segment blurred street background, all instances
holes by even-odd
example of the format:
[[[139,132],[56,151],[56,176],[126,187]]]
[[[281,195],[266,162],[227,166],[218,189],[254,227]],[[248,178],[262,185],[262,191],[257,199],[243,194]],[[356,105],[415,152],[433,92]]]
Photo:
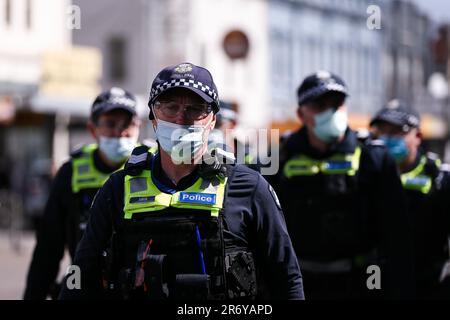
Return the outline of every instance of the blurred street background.
[[[362,130],[367,129],[371,115],[392,98],[401,98],[421,113],[424,144],[448,162],[450,158],[449,119],[450,2],[445,0],[412,1],[402,0],[133,0],[0,0],[0,299],[21,299],[25,279],[34,245],[34,230],[44,209],[52,177],[76,146],[93,141],[85,128],[92,100],[100,91],[116,85],[137,94],[139,102],[139,114],[143,121],[142,139],[154,137],[149,120],[147,103],[151,79],[165,66],[187,61],[204,66],[211,71],[218,87],[220,98],[232,103],[238,113],[238,134],[245,129],[271,128],[280,130],[281,135],[300,126],[296,116],[296,89],[304,77],[318,70],[329,70],[343,77],[350,89],[349,109],[350,127]]]

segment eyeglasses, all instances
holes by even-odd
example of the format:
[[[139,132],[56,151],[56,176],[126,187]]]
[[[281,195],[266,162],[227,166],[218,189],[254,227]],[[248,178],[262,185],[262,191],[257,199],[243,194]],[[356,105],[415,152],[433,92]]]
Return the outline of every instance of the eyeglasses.
[[[212,112],[212,106],[206,103],[181,104],[177,102],[173,101],[156,101],[154,105],[155,110],[157,110],[162,113],[166,118],[172,118],[176,117],[179,112],[183,111],[185,116],[188,120],[195,121],[201,120],[205,118]]]
[[[129,130],[138,126],[138,122],[133,120],[131,121],[119,121],[109,120],[105,120],[98,123],[97,126],[105,128],[109,130],[113,130],[117,129],[121,131]]]

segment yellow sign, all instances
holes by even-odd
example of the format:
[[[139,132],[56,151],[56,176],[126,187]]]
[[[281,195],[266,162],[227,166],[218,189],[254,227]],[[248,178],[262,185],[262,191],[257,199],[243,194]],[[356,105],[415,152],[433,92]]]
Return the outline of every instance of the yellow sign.
[[[66,98],[93,98],[101,89],[98,83],[102,72],[102,63],[101,54],[98,49],[90,47],[73,47],[69,49],[58,51],[49,51],[44,53],[42,57],[42,68],[43,72],[39,88],[40,95],[46,96]]]

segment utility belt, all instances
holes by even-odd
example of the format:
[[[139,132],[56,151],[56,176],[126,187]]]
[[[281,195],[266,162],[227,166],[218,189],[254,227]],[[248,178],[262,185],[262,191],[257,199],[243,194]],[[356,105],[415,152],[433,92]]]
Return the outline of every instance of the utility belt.
[[[104,256],[106,265],[104,276],[104,287],[109,291],[117,292],[122,299],[176,299],[217,300],[231,298],[252,298],[256,296],[256,274],[253,256],[244,246],[235,250],[234,243],[225,244],[223,218],[225,192],[228,176],[231,172],[226,166],[215,166],[200,167],[198,180],[187,189],[173,193],[164,192],[157,187],[152,176],[154,157],[143,148],[136,148],[125,167],[123,223],[113,236],[110,250],[105,252]]]
[[[137,300],[146,299],[154,300],[169,299],[216,300],[239,298],[252,299],[257,294],[255,265],[252,254],[244,248],[230,250],[224,246],[222,219],[208,214],[202,214],[197,210],[171,208],[160,212],[135,214],[131,220],[126,222],[123,229],[113,237],[110,249],[104,253],[105,265],[104,288],[120,298]]]
[[[115,282],[104,278],[104,289],[118,295],[122,298],[135,300],[146,299],[152,300],[173,299],[205,300],[242,299],[254,299],[257,293],[256,272],[252,253],[244,251],[230,253],[225,256],[225,278],[203,273],[177,273],[174,261],[167,254],[145,254],[146,246],[143,242],[139,248],[135,268],[122,268],[119,272]]]

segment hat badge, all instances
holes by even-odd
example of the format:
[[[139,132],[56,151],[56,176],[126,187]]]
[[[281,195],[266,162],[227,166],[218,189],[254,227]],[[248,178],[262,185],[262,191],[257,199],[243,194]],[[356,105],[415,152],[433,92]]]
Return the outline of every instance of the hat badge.
[[[175,71],[179,73],[186,73],[192,71],[192,65],[190,64],[184,63],[186,64],[181,64],[177,66],[174,70]]]
[[[330,78],[331,78],[331,74],[327,71],[319,71],[316,73],[316,77],[322,80],[324,80]]]
[[[113,95],[119,96],[123,96],[125,95],[125,91],[122,89],[117,87],[113,87],[112,89],[111,87],[110,93]]]
[[[395,109],[399,108],[400,104],[399,100],[395,99],[390,101],[389,101],[387,105],[387,108],[390,109]]]

